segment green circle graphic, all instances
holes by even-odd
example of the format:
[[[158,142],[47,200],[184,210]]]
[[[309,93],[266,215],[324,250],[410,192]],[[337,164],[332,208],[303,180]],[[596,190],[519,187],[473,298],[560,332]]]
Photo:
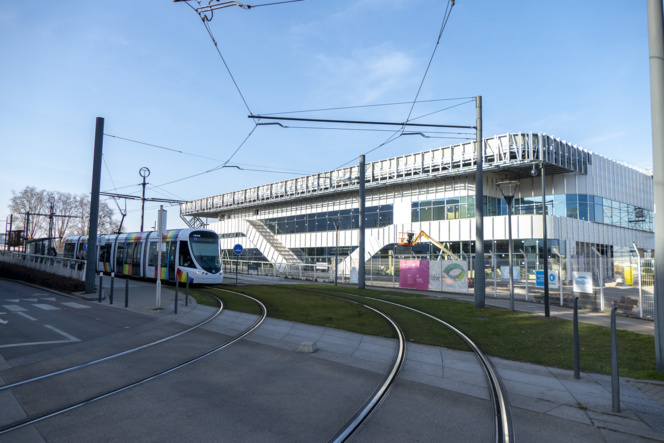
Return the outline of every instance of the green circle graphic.
[[[452,263],[446,267],[442,272],[455,282],[458,282],[464,279],[466,272],[460,264],[456,263]],[[456,270],[460,271],[455,275],[451,275],[451,273]]]

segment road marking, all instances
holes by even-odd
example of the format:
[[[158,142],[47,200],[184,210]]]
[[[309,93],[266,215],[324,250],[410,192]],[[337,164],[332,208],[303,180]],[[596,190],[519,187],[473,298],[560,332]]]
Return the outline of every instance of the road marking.
[[[32,305],[43,310],[59,310],[62,308],[57,307],[52,305],[39,303],[36,303]]]
[[[22,343],[16,343],[12,344],[0,345],[0,348],[5,348],[26,346],[30,346],[48,344],[70,343],[73,342],[80,342],[81,340],[71,335],[52,326],[48,325],[43,325],[46,327],[68,339],[64,340],[59,340],[38,342]]]
[[[65,302],[61,304],[77,309],[81,309],[90,308],[90,306],[77,303],[73,302]]]
[[[54,327],[50,325],[44,325],[45,327],[50,329],[68,339],[73,342],[77,342],[82,341],[77,338],[69,334]]]
[[[8,322],[9,321],[1,320],[0,319],[0,324],[7,324]]]
[[[15,303],[19,303],[20,299],[9,299],[5,300],[6,302]]]
[[[27,309],[17,305],[2,305],[3,308],[9,311],[13,312],[26,311]]]
[[[50,301],[55,302],[56,300],[56,298],[54,297],[48,297],[46,298],[40,297],[40,300],[46,301]]]
[[[27,299],[23,299],[23,301],[31,302],[34,303],[38,302],[38,299],[26,298]]]
[[[30,320],[34,321],[38,320],[36,318],[32,317],[29,315],[22,312],[16,312],[16,314],[20,315]]]

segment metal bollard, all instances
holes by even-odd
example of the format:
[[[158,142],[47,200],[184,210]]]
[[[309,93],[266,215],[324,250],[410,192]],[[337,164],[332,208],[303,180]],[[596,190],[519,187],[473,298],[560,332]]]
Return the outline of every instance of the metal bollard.
[[[612,401],[612,412],[620,412],[620,399],[619,376],[618,354],[617,343],[617,337],[616,316],[617,306],[615,302],[612,302],[613,306],[611,312],[611,357]]]
[[[99,297],[98,302],[100,302],[101,304],[102,298],[103,279],[103,273],[100,273],[99,280]]]
[[[186,289],[185,290],[185,306],[188,306],[189,290],[189,278],[187,273]]]
[[[113,300],[114,284],[114,273],[111,273],[111,282],[109,300],[111,305],[113,304]]]
[[[125,281],[125,302],[124,307],[127,308],[128,306],[129,285],[129,282],[127,278]]]
[[[174,313],[177,314],[178,312],[178,292],[179,284],[179,280],[176,276],[175,289],[175,296],[174,309]]]
[[[579,297],[575,297],[574,302],[573,325],[573,335],[574,357],[574,379],[580,379],[580,346],[579,342],[578,319],[578,303]]]

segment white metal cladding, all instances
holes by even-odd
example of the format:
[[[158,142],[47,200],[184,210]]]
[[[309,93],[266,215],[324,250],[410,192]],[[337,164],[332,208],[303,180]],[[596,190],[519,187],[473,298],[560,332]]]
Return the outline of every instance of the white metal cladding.
[[[359,188],[359,165],[348,167],[245,189],[187,202],[180,206],[180,213],[185,216],[212,216],[223,211],[314,196],[337,193]],[[507,167],[526,165],[543,160],[561,172],[587,174],[591,153],[548,135],[536,133],[514,133],[483,139],[483,169],[487,171],[500,171]],[[408,182],[423,181],[441,177],[475,173],[476,141],[459,144],[372,162],[366,164],[366,185],[368,189]]]

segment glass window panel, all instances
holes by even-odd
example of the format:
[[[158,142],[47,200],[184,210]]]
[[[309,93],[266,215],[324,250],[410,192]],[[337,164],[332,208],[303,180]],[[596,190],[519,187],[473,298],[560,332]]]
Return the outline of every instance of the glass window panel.
[[[411,212],[411,221],[414,222],[418,222],[420,221],[419,208],[413,208]]]
[[[420,220],[421,222],[432,221],[432,208],[430,207],[420,207]]]
[[[554,215],[557,216],[564,217],[568,216],[566,214],[566,204],[562,202],[555,202],[553,206]]]
[[[465,204],[460,204],[460,218],[466,218],[468,217],[467,210],[467,205]]]
[[[433,220],[445,220],[445,206],[434,206],[433,209]]]
[[[602,204],[597,204],[597,202],[594,206],[594,213],[595,211],[594,221],[600,223],[604,223],[603,211],[603,207]]]
[[[571,218],[578,219],[578,209],[576,201],[570,202],[568,201],[567,205],[566,203],[567,214],[566,216]]]
[[[446,217],[448,220],[457,219],[459,218],[459,206],[458,204],[456,205],[448,205],[447,208],[447,212],[446,210],[447,217]]]
[[[583,202],[587,203],[588,201],[588,195],[586,194],[578,194],[578,200],[579,202]]]
[[[577,202],[578,200],[578,195],[576,194],[566,194],[566,200],[568,203],[571,202]]]
[[[578,206],[579,210],[578,214],[578,218],[582,220],[587,220],[589,219],[588,210],[588,203],[586,202],[579,202]]]

